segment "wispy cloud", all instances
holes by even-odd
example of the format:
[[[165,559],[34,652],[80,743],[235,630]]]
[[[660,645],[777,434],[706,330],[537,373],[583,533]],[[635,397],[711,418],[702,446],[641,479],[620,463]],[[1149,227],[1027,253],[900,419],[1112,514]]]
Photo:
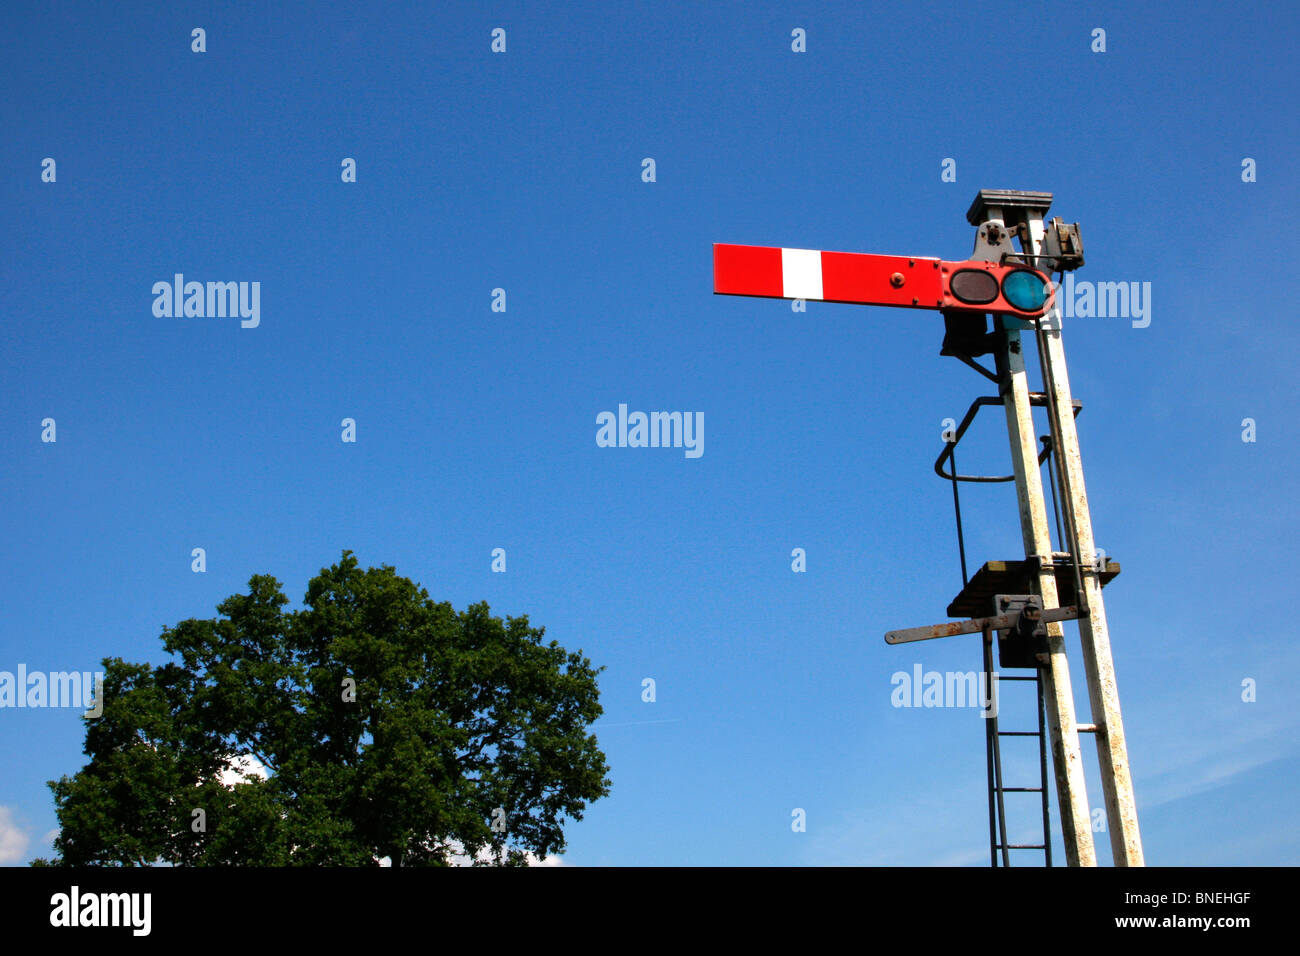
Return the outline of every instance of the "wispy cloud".
[[[23,828],[17,823],[12,809],[5,806],[0,806],[0,865],[6,865],[23,862],[30,842],[29,837]]]
[[[1140,807],[1154,807],[1223,786],[1235,778],[1275,761],[1296,757],[1300,723],[1289,708],[1242,702],[1238,693],[1221,695],[1213,706],[1208,706],[1204,694],[1190,707],[1187,700],[1168,695],[1142,708],[1143,716],[1135,723],[1127,713],[1125,721],[1130,733],[1129,750],[1134,763],[1135,783]],[[1142,734],[1133,734],[1136,727],[1151,726],[1154,712],[1161,711],[1169,730],[1160,736],[1158,747],[1142,746]]]
[[[850,816],[844,815],[823,824],[809,820],[809,843],[801,862],[806,865],[833,866],[973,866],[987,863],[987,815],[981,815],[982,807],[976,787],[953,780],[951,798],[926,794],[922,791],[892,793],[888,804],[877,802]]]

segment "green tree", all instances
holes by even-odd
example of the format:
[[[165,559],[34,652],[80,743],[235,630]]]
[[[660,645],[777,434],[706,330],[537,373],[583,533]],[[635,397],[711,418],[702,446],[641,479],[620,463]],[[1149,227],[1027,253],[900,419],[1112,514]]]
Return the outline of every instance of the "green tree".
[[[605,758],[587,727],[601,715],[595,669],[581,653],[567,652],[524,617],[492,618],[485,602],[457,612],[387,566],[362,571],[350,551],[310,582],[302,610],[285,611],[287,600],[273,576],[253,575],[247,592],[221,602],[216,620],[189,619],[163,631],[163,646],[174,660],[156,667],[110,658],[104,661],[104,710],[85,732],[88,764],[74,776],[50,782],[62,831],[55,842],[56,863],[67,865],[375,865],[385,856],[395,865],[445,865],[460,852],[479,862],[513,864],[563,851],[565,818],[581,819],[585,804],[609,793]],[[241,754],[256,757],[269,774],[223,784],[222,773]]]

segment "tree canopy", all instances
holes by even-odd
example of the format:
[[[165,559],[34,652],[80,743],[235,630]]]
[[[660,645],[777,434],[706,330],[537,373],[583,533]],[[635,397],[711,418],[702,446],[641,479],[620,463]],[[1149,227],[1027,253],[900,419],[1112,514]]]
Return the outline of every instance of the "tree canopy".
[[[254,575],[246,592],[218,604],[218,619],[188,619],[163,630],[163,646],[173,659],[156,667],[109,658],[104,661],[104,715],[89,723],[84,747],[90,762],[75,775],[50,782],[62,831],[54,841],[59,863],[70,865],[380,865],[443,865],[465,857],[477,863],[517,864],[563,851],[565,819],[581,819],[585,805],[609,793],[605,758],[587,727],[601,715],[595,670],[581,652],[568,652],[521,617],[493,618],[485,602],[457,612],[387,566],[362,571],[350,551],[309,582],[302,610],[285,611],[288,601],[274,576]],[[230,783],[232,760],[255,758],[266,771]]]

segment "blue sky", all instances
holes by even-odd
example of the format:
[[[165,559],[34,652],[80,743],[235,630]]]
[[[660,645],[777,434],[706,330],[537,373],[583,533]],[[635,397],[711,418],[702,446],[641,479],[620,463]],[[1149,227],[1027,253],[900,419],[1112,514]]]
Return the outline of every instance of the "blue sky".
[[[162,626],[205,616],[257,572],[276,575],[295,604],[312,576],[350,548],[364,565],[390,564],[457,608],[479,600],[531,620],[599,665],[612,792],[569,829],[568,864],[982,864],[988,860],[982,724],[976,710],[893,708],[892,673],[979,668],[976,638],[888,648],[884,630],[939,621],[960,583],[949,488],[931,473],[942,425],[993,386],[939,351],[938,314],[711,295],[712,242],[965,258],[974,238],[964,212],[980,187],[1052,190],[1055,214],[1081,223],[1088,258],[1078,280],[1151,282],[1151,324],[1077,317],[1064,332],[1097,541],[1125,570],[1105,594],[1147,860],[1150,864],[1297,864],[1296,638],[1295,326],[1284,294],[1296,254],[1296,15],[1290,4],[904,4],[402,4],[265,11],[252,4],[10,5],[0,14],[3,296],[0,495],[0,670],[92,670],[105,655],[159,662]],[[21,863],[45,851],[56,821],[45,781],[81,767],[82,726],[74,710],[0,710],[0,859]],[[703,412],[705,451],[596,447],[596,415],[618,408]],[[155,317],[151,287],[179,272],[199,281],[260,281],[260,320]],[[970,488],[962,499],[972,563],[1022,555],[1012,488]],[[1005,431],[991,414],[963,442],[963,467],[1009,471]],[[1093,746],[1084,739],[1090,801],[1102,805]],[[1087,708],[1076,636],[1069,628],[1077,700]],[[192,28],[206,29],[207,53],[190,52]],[[507,549],[507,573],[490,572],[495,547]],[[341,442],[341,419],[357,421],[357,442]],[[506,53],[490,52],[493,28],[506,29]],[[190,571],[194,547],[206,548],[207,572]],[[356,159],[357,182],[340,181],[343,158]],[[57,442],[41,442],[42,419],[56,419]],[[795,547],[807,550],[807,573],[790,570]],[[957,182],[940,181],[943,159],[956,159]],[[791,832],[792,809],[806,810],[807,832]],[[56,159],[56,182],[41,182],[43,158]],[[492,289],[506,289],[506,312],[492,312]],[[793,29],[806,30],[807,52],[791,51]],[[1009,775],[1036,765],[1011,755]]]

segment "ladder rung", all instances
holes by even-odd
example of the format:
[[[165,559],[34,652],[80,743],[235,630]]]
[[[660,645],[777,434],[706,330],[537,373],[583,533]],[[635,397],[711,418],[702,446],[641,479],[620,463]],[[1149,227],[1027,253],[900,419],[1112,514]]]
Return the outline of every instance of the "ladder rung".
[[[1085,723],[1080,723],[1075,725],[1078,733],[1096,733],[1098,728],[1096,724],[1091,723],[1083,724]]]
[[[1000,844],[995,844],[994,849],[1006,849],[1021,850],[1025,849],[1032,850],[1041,850],[1046,849],[1045,845],[1039,844],[1035,845],[1017,844],[1011,844],[1004,847]]]
[[[994,792],[1032,792],[1037,793],[1042,792],[1042,788],[1018,787],[995,787]]]

